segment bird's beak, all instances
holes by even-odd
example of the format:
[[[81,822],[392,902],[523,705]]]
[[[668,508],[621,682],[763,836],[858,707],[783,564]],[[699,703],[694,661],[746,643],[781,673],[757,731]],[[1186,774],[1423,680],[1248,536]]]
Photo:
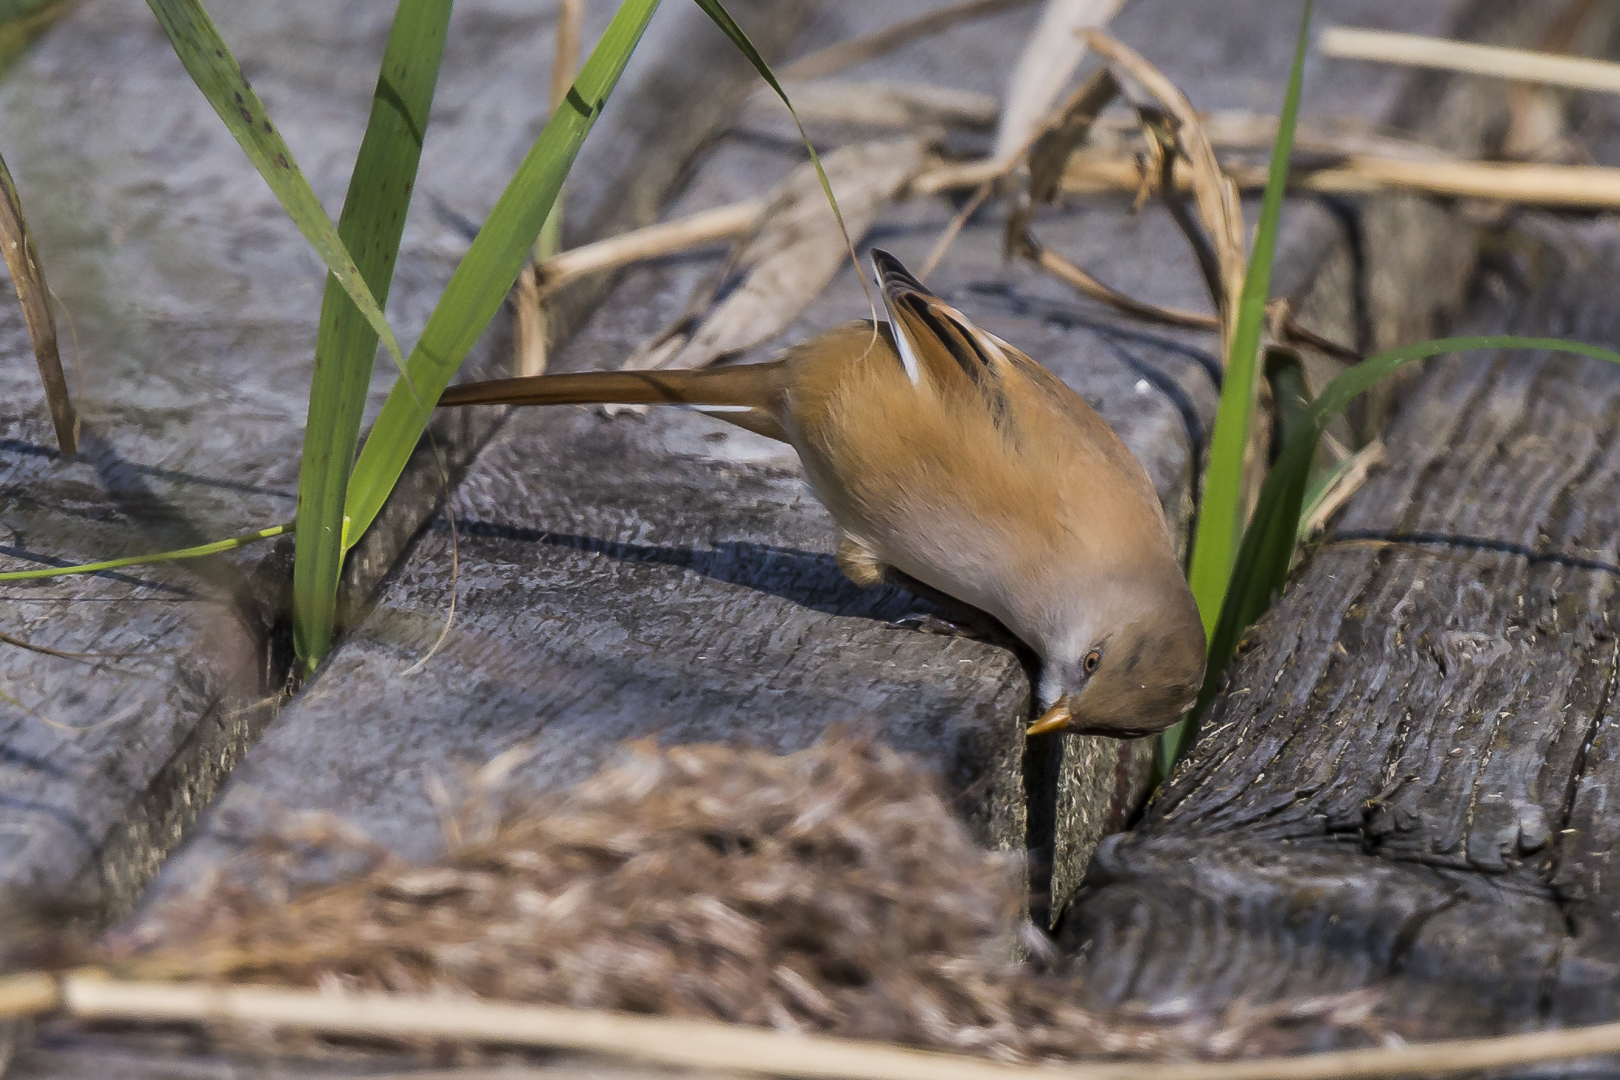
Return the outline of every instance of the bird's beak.
[[[1026,737],[1064,729],[1071,725],[1072,717],[1066,702],[1061,700],[1048,709],[1030,726],[1026,730]]]

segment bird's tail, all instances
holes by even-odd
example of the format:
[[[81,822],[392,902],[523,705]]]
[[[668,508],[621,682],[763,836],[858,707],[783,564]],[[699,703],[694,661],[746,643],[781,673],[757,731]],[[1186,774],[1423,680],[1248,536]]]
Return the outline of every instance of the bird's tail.
[[[676,405],[701,411],[772,438],[787,441],[779,417],[784,395],[783,361],[694,370],[603,371],[553,374],[487,381],[449,387],[437,403],[442,407],[482,404],[543,405],[583,404]]]

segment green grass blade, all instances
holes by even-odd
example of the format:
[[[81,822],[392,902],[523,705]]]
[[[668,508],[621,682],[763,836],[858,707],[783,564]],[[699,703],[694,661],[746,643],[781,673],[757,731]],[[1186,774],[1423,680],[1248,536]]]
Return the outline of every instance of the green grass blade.
[[[1275,430],[1272,445],[1273,458],[1305,421],[1311,402],[1303,362],[1295,350],[1281,346],[1271,346],[1266,349],[1264,371],[1274,404]]]
[[[296,655],[309,671],[324,657],[331,644],[343,554],[343,507],[377,352],[378,336],[335,277],[329,274],[322,306],[300,474],[294,580],[293,638]],[[368,121],[338,225],[338,238],[353,256],[364,281],[379,305],[386,306],[438,75],[452,0],[400,0],[385,50]]]
[[[288,213],[379,336],[395,362],[403,368],[404,361],[398,344],[338,232],[298,167],[292,155],[199,0],[147,0],[192,79],[222,119]]]
[[[0,74],[4,73],[13,61],[20,56],[31,42],[76,6],[71,0],[0,0]]]
[[[406,379],[395,385],[359,456],[349,484],[345,510],[350,520],[346,546],[351,546],[373,522],[427,425],[424,406],[431,408],[502,302],[525,264],[583,140],[595,122],[658,5],[658,0],[624,0],[575,81],[487,218],[434,309],[406,365]]]
[[[1296,528],[1296,548],[1307,539],[1304,532],[1305,524],[1321,507],[1334,487],[1356,462],[1356,455],[1352,454],[1345,457],[1330,469],[1308,483],[1303,493],[1300,513]]]
[[[1283,590],[1294,550],[1300,513],[1318,441],[1330,423],[1360,394],[1406,363],[1444,353],[1478,350],[1531,349],[1571,353],[1620,364],[1620,353],[1587,344],[1560,339],[1507,336],[1485,336],[1442,339],[1398,347],[1373,356],[1335,378],[1307,410],[1282,447],[1261,490],[1254,517],[1245,534],[1234,565],[1230,589],[1210,642],[1206,681],[1188,729],[1188,745],[1196,728],[1196,720],[1219,688],[1220,680],[1243,634]]]
[[[852,259],[856,259],[853,242],[819,157],[793,105],[769,66],[746,34],[718,0],[694,0],[698,5],[746,57],[787,108],[797,128],[846,243]],[[865,275],[859,275],[864,287]]]
[[[1212,633],[1220,615],[1242,529],[1241,510],[1245,449],[1248,441],[1255,387],[1256,362],[1264,321],[1281,212],[1302,91],[1303,72],[1313,0],[1306,0],[1268,173],[1257,230],[1246,273],[1214,427],[1193,544],[1189,581],[1208,635]],[[1159,760],[1162,767],[1174,762],[1180,753],[1189,723],[1185,719],[1162,734]]]
[[[1257,231],[1239,303],[1238,314],[1212,438],[1189,578],[1208,632],[1217,618],[1243,524],[1240,518],[1244,458],[1254,394],[1257,354],[1264,322],[1280,216],[1300,102],[1303,72],[1312,4],[1307,0],[1272,153]]]
[[[254,542],[293,532],[295,523],[286,523],[261,530],[242,536],[187,548],[72,566],[0,573],[0,582],[30,580],[99,572],[132,566],[203,557],[233,550]]]

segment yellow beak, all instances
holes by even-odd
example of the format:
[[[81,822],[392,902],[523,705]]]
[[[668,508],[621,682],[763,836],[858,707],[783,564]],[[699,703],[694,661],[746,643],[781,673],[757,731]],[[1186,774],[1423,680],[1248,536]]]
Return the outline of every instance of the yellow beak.
[[[1026,736],[1042,734],[1066,728],[1070,725],[1072,718],[1069,710],[1066,704],[1061,700],[1048,709],[1031,725],[1026,730]]]

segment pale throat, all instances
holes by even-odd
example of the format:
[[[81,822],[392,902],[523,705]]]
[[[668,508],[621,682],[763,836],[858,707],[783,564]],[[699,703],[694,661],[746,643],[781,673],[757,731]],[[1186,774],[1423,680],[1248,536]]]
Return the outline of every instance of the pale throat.
[[[1025,638],[1040,656],[1042,663],[1036,692],[1038,704],[1044,710],[1079,687],[1065,685],[1065,677],[1080,670],[1084,656],[1094,648],[1103,648],[1106,660],[1108,639],[1113,631],[1131,621],[1139,602],[1133,604],[1128,587],[1122,588],[1109,583],[1098,587],[1095,583],[1089,588],[1072,590],[1046,608],[1039,627],[1031,627],[1031,636]]]
[[[1032,642],[1041,658],[1041,668],[1037,688],[1037,702],[1042,710],[1049,708],[1060,699],[1077,688],[1065,684],[1067,675],[1078,670],[1086,653],[1094,646],[1099,636],[1092,618],[1081,616],[1059,634],[1042,641]]]

